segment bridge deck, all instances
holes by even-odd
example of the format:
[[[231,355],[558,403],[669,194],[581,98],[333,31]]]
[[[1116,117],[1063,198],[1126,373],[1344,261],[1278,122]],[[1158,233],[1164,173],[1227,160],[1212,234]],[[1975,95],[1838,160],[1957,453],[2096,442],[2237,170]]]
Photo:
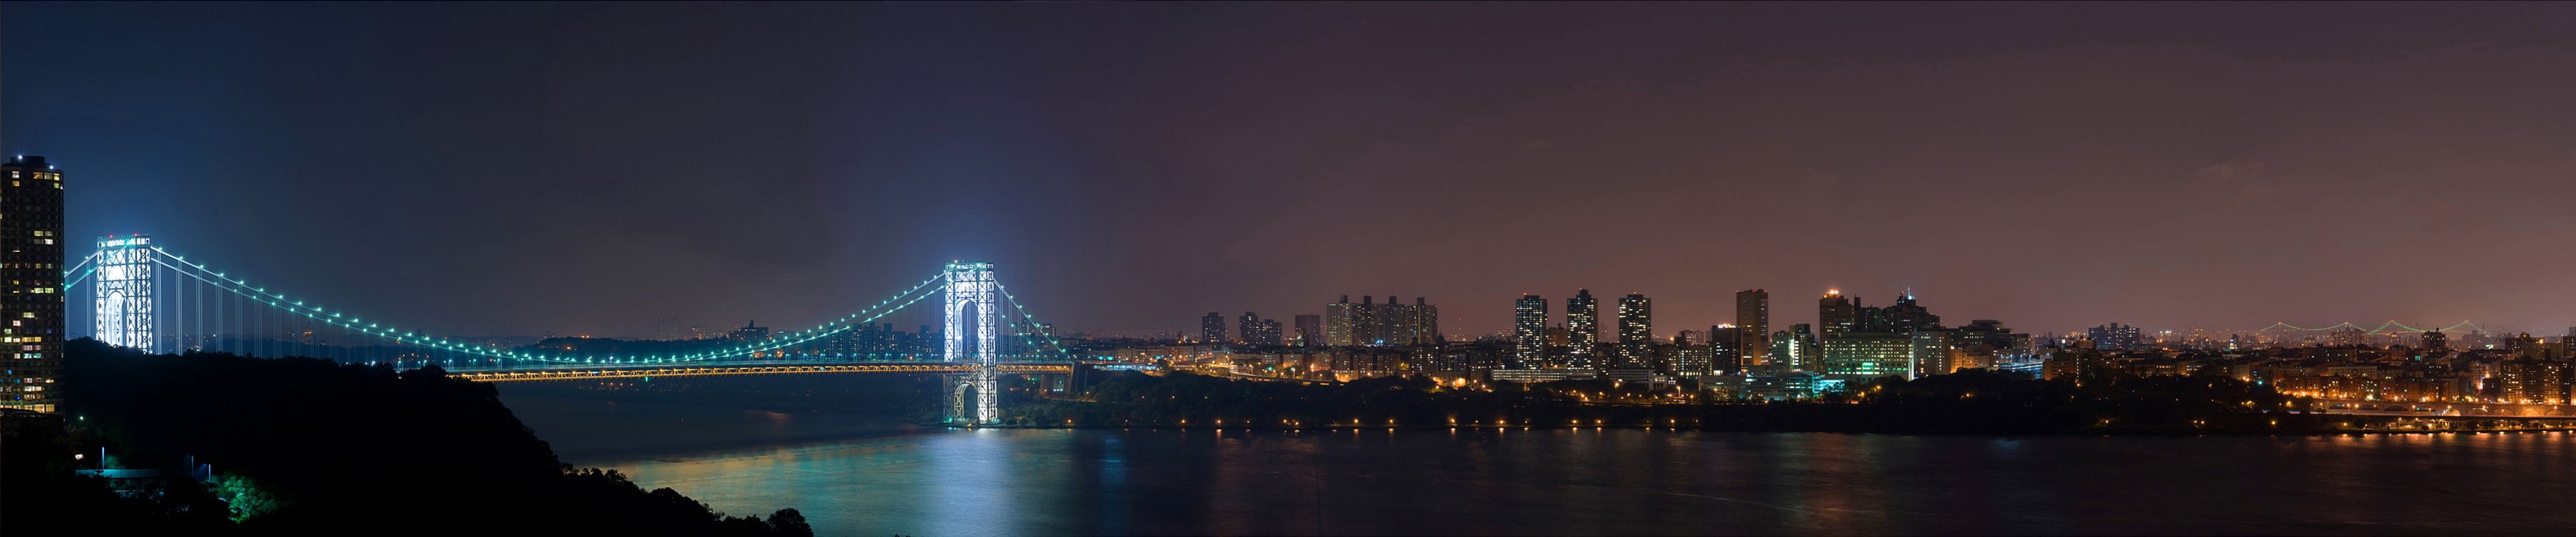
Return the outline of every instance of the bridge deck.
[[[449,375],[482,382],[509,382],[663,377],[795,374],[861,373],[962,374],[970,372],[976,367],[970,363],[934,363],[884,364],[819,364],[809,365],[759,364],[683,366],[562,368],[452,371]],[[1072,363],[1006,363],[995,366],[1000,373],[1010,374],[1071,373]]]

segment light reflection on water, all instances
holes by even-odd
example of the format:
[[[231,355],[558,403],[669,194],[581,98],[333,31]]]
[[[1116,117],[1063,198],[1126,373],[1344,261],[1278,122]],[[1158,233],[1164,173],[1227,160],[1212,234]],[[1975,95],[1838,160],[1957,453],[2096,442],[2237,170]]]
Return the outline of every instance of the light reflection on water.
[[[615,467],[649,487],[669,486],[733,514],[764,514],[778,507],[797,507],[825,535],[1296,534],[1557,534],[2296,533],[2375,534],[2552,533],[2576,521],[2557,492],[2576,479],[2576,434],[2331,437],[2027,437],[1697,433],[1617,429],[1491,430],[1426,428],[1400,431],[1225,432],[1154,430],[931,430],[894,436],[639,456],[569,457],[572,463]],[[529,420],[542,436],[552,434],[537,417]]]

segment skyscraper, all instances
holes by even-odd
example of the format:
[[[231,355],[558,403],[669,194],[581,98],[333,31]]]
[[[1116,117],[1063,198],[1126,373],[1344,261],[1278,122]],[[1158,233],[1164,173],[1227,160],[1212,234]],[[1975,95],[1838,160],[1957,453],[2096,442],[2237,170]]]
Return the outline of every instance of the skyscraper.
[[[1237,329],[1240,341],[1249,344],[1261,343],[1261,339],[1258,333],[1261,329],[1262,319],[1253,312],[1246,311],[1239,317]]]
[[[12,261],[0,265],[9,289],[0,298],[0,316],[5,316],[11,324],[0,328],[0,339],[15,347],[0,362],[0,407],[49,412],[56,410],[52,390],[63,360],[64,298],[60,291],[64,247],[62,238],[64,201],[61,173],[41,157],[20,156],[0,166],[8,176],[5,188],[0,188],[0,249],[4,249]]]
[[[1768,363],[1767,357],[1772,347],[1768,310],[1768,292],[1763,289],[1748,289],[1736,293],[1736,318],[1738,357],[1738,366],[1754,366]]]
[[[1202,319],[1200,344],[1221,344],[1226,342],[1225,318],[1217,312],[1208,312]]]
[[[1579,289],[1577,295],[1567,299],[1566,322],[1570,352],[1578,362],[1589,363],[1594,362],[1598,341],[1598,315],[1596,299],[1589,294],[1587,289]]]
[[[1532,367],[1543,363],[1546,354],[1547,303],[1541,296],[1524,294],[1515,303],[1514,342],[1514,357],[1518,362],[1512,366],[1522,368]]]
[[[1859,311],[1858,304],[1850,298],[1840,294],[1838,290],[1828,290],[1819,301],[1819,315],[1817,327],[1821,338],[1829,340],[1854,331],[1859,322]]]
[[[1618,307],[1618,329],[1621,367],[1643,367],[1648,365],[1653,346],[1651,320],[1651,302],[1643,294],[1632,293],[1620,299]]]
[[[1325,345],[1325,340],[1322,316],[1311,314],[1299,314],[1294,316],[1297,344],[1308,347],[1315,347]]]

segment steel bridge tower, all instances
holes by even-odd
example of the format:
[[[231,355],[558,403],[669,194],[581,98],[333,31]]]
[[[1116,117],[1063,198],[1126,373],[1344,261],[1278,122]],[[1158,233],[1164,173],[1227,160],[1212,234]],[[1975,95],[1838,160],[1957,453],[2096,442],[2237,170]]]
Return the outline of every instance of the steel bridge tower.
[[[1000,352],[1001,332],[1007,324],[1003,320],[999,289],[991,262],[953,262],[945,268],[945,299],[944,362],[970,361],[976,365],[972,373],[964,376],[951,392],[951,418],[973,424],[990,424],[1000,419],[997,362]],[[966,396],[968,391],[974,392],[971,403]]]
[[[156,352],[156,307],[154,251],[147,235],[103,237],[98,243],[93,292],[94,336],[101,341],[113,345]]]

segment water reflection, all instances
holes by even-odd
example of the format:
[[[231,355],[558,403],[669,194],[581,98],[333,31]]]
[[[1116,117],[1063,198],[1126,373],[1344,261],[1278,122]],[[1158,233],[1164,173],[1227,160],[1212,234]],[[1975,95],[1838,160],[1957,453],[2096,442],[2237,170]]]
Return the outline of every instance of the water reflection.
[[[1547,534],[2318,533],[2363,534],[2551,533],[2576,521],[2576,515],[2547,505],[2576,469],[2560,459],[2576,447],[2576,435],[2556,434],[2288,438],[1891,436],[1819,434],[1712,434],[1621,429],[1421,430],[1352,432],[938,430],[850,440],[653,454],[574,457],[574,463],[615,466],[648,486],[669,486],[735,514],[762,514],[779,507],[798,507],[826,535],[1295,534]]]

